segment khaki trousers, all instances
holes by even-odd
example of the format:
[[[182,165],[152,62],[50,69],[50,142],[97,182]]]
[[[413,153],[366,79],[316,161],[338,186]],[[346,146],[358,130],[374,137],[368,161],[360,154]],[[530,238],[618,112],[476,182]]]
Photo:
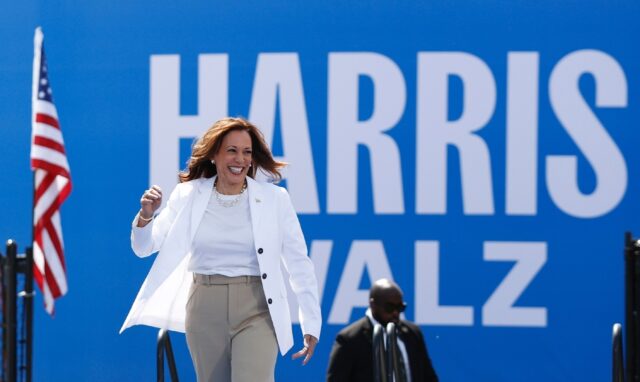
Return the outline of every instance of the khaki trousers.
[[[196,370],[198,382],[273,382],[275,366],[278,348],[274,330],[259,276],[250,276],[228,277],[220,275],[208,275],[194,274],[194,282],[191,287],[186,308],[186,335],[188,347]]]

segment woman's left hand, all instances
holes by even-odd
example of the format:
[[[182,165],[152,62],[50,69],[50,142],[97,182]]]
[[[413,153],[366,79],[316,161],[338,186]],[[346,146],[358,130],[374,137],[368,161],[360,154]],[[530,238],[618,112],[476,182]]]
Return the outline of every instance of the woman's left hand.
[[[292,355],[292,359],[297,359],[305,355],[305,357],[302,363],[303,365],[307,364],[313,355],[318,339],[311,335],[305,333],[304,338],[304,347],[299,351]]]

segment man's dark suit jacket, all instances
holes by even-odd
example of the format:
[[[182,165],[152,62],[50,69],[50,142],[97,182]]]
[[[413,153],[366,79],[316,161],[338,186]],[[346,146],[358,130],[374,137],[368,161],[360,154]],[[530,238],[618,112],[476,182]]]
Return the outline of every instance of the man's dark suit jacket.
[[[327,374],[327,382],[373,382],[373,376],[372,333],[373,327],[369,319],[366,316],[338,332],[331,354]],[[432,366],[421,330],[415,324],[405,321],[400,321],[398,325],[398,334],[405,345],[409,359],[412,382],[437,382],[438,378]]]

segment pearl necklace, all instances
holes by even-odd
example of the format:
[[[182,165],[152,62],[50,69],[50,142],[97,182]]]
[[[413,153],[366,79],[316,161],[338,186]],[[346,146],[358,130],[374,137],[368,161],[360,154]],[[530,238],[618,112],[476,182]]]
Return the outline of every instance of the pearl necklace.
[[[223,207],[228,208],[233,207],[238,204],[243,194],[247,188],[247,185],[246,180],[240,192],[234,199],[228,200],[223,199],[221,195],[218,191],[216,186],[217,182],[217,178],[213,186],[217,202]]]

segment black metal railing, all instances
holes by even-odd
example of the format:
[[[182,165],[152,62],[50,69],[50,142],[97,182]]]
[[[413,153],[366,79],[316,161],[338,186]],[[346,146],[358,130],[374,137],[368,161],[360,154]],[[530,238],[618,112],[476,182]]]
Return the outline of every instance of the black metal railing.
[[[3,303],[3,329],[5,330],[3,348],[5,357],[5,371],[4,376],[7,381],[17,381],[17,300],[14,296],[17,296],[17,277],[16,273],[17,245],[14,240],[8,240],[6,246],[6,260],[3,265]]]
[[[622,328],[621,324],[617,323],[613,325],[612,342],[612,382],[625,382],[624,375],[623,350],[622,339]]]
[[[625,324],[626,370],[626,380],[629,382],[640,382],[640,241],[632,238],[631,232],[625,233],[625,253],[624,257],[625,263]]]
[[[34,280],[34,270],[33,251],[32,247],[27,247],[25,251],[24,259],[18,262],[18,271],[24,274],[24,290],[17,295],[23,299],[23,317],[22,336],[20,343],[24,349],[20,363],[20,372],[24,371],[25,382],[32,382],[33,346],[33,303],[35,294],[33,282]]]
[[[8,240],[6,244],[6,256],[0,256],[1,280],[0,284],[2,288],[1,298],[2,304],[2,373],[0,380],[7,382],[32,382],[33,312],[33,253],[31,248],[27,248],[25,254],[18,254],[18,246],[14,240]],[[23,290],[18,292],[18,274],[23,274]]]
[[[169,336],[168,330],[164,329],[160,329],[158,333],[157,344],[157,382],[164,382],[164,358],[165,352],[167,357],[167,361],[172,382],[178,382],[178,377],[174,355]]]

